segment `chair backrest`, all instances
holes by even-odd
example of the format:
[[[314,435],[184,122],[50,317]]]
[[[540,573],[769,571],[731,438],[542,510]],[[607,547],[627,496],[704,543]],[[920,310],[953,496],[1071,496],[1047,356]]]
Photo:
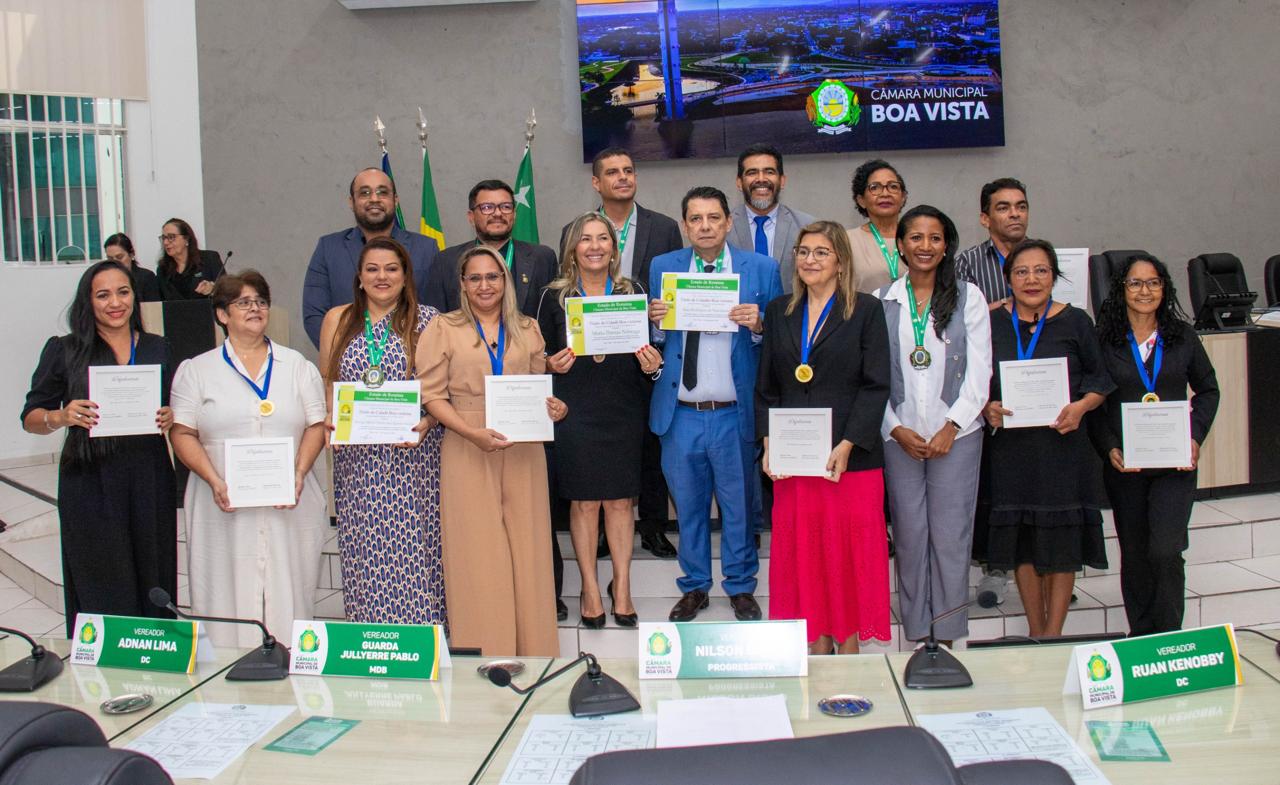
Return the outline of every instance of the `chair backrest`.
[[[0,785],[26,785],[30,783],[45,783],[61,785],[172,785],[172,780],[154,760],[135,752],[108,748],[106,738],[97,723],[85,713],[69,707],[49,703],[20,701],[0,701]]]
[[[1249,292],[1249,286],[1243,265],[1238,257],[1229,253],[1204,253],[1190,259],[1187,268],[1191,313],[1198,325],[1205,326],[1210,321],[1203,312],[1207,300],[1210,295],[1233,295]]]
[[[1068,772],[1056,763],[1040,760],[1012,760],[972,764],[958,768],[964,785],[1073,785],[1074,781]]]
[[[1090,296],[1090,307],[1095,317],[1108,294],[1113,276],[1124,268],[1132,257],[1149,255],[1145,250],[1109,250],[1089,256]]]
[[[65,746],[106,747],[107,741],[100,728],[89,716],[77,710],[56,704],[26,701],[0,701],[0,773],[5,770],[22,756],[40,749]]]
[[[1266,260],[1264,271],[1264,283],[1267,308],[1280,304],[1280,255],[1275,255]]]

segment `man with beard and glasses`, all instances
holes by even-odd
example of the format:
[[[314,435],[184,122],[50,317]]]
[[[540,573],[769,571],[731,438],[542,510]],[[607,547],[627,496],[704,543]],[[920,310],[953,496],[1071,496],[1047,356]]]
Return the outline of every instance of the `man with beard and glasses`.
[[[557,255],[551,248],[516,240],[511,237],[515,224],[515,202],[513,189],[506,182],[491,179],[478,182],[469,192],[467,217],[475,232],[474,238],[444,249],[427,277],[423,302],[446,313],[460,308],[460,280],[457,261],[467,249],[480,245],[488,245],[505,261],[515,283],[517,307],[526,315],[536,319],[541,290],[555,279],[557,272]]]
[[[793,249],[801,228],[813,222],[815,217],[781,204],[780,198],[786,183],[782,154],[769,144],[758,143],[745,148],[738,157],[736,185],[743,195],[744,203],[733,210],[730,243],[737,247],[753,249],[757,253],[771,257],[779,262],[781,283],[785,293],[791,293],[794,268]]]
[[[420,300],[425,290],[425,284],[437,253],[436,242],[417,233],[411,233],[395,225],[395,215],[398,198],[394,184],[386,174],[377,168],[367,168],[357,173],[349,185],[349,202],[357,226],[320,237],[310,261],[304,280],[302,309],[305,331],[312,342],[318,349],[321,325],[325,315],[332,307],[352,303],[352,286],[360,253],[368,240],[377,237],[390,237],[405,247],[409,253]]]

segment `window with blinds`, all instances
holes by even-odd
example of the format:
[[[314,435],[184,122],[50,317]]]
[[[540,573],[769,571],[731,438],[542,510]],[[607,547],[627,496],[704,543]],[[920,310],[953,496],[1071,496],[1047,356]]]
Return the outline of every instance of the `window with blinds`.
[[[0,250],[3,262],[50,264],[79,262],[103,258],[101,241],[114,232],[124,231],[124,174],[123,155],[125,128],[121,101],[115,99],[8,93],[0,93]]]

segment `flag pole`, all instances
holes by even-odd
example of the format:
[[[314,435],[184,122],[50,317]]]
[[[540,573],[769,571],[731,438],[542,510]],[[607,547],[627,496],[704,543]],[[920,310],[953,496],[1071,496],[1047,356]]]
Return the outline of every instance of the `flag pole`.
[[[531,107],[530,115],[526,123],[526,130],[525,134],[526,140],[526,148],[530,148],[535,137],[534,130],[537,124],[535,112],[535,108]]]
[[[421,107],[418,107],[418,132],[421,148],[423,173],[419,232],[435,241],[439,251],[445,249],[445,241],[436,200],[427,144],[428,133],[425,115]]]
[[[378,115],[375,115],[374,127],[377,135],[380,154],[384,156],[388,154],[387,144],[385,136],[385,126]]]
[[[381,168],[391,181],[394,189],[394,177],[391,170],[385,133],[385,126],[378,115],[375,115],[374,127],[377,134],[381,161]],[[395,222],[397,227],[404,229],[403,215],[397,199],[395,206]]]
[[[427,140],[428,136],[427,125],[424,113],[420,105],[418,108],[418,134],[422,150],[425,152],[427,149]]]

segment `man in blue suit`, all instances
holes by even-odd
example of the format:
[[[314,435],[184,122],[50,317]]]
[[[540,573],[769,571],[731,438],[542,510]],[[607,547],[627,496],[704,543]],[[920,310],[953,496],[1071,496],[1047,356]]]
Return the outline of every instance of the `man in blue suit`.
[[[767,256],[726,245],[732,223],[727,198],[721,190],[706,186],[691,188],[682,201],[683,226],[691,247],[658,256],[651,261],[649,291],[659,295],[650,302],[649,315],[656,329],[669,308],[661,297],[663,273],[729,273],[739,275],[739,302],[727,315],[739,328],[732,332],[691,332],[655,329],[657,343],[663,344],[664,368],[653,390],[649,427],[661,439],[663,471],[677,509],[680,534],[678,557],[684,575],[676,582],[683,594],[668,616],[673,621],[691,621],[707,604],[712,583],[709,520],[710,502],[714,493],[722,518],[721,555],[724,587],[738,620],[761,619],[761,610],[754,597],[758,566],[753,517],[758,486],[753,473],[755,446],[753,398],[765,306],[782,293],[778,263]]]
[[[356,174],[349,187],[349,201],[356,223],[353,228],[321,236],[311,258],[304,280],[302,310],[305,332],[318,349],[321,324],[329,309],[352,302],[352,286],[360,253],[367,240],[374,237],[390,237],[405,247],[410,255],[419,302],[423,302],[430,266],[438,251],[436,242],[420,234],[409,232],[395,225],[395,215],[398,199],[394,183],[379,168],[367,168]]]

